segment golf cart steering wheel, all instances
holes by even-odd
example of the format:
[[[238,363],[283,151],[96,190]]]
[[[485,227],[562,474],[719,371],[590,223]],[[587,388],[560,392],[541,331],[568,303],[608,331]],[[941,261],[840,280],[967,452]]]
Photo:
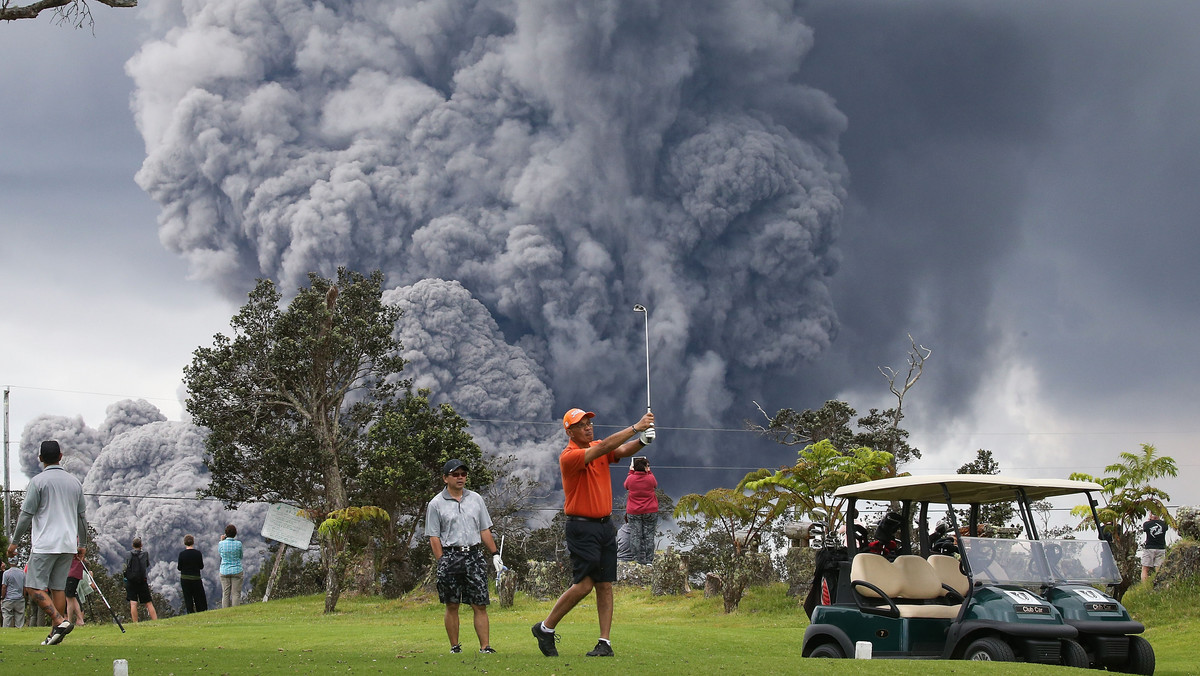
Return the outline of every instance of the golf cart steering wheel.
[[[996,549],[994,544],[988,543],[977,542],[970,547],[972,555],[972,569],[980,570],[990,565],[996,559]],[[974,560],[977,555],[979,560]]]

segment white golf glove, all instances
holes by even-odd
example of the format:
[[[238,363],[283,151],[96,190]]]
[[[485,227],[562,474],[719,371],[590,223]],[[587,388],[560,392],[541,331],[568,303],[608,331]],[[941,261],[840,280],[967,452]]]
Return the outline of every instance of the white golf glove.
[[[642,444],[648,446],[655,440],[656,433],[654,428],[650,427],[639,434],[639,439]]]
[[[498,574],[504,570],[505,568],[502,562],[501,555],[498,553],[493,555],[492,560],[493,565],[495,569]]]

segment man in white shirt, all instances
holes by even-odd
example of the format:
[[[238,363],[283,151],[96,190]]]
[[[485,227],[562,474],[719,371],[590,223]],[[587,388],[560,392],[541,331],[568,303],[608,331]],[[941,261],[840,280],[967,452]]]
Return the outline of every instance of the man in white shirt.
[[[82,559],[87,551],[79,544],[86,533],[85,506],[81,482],[61,467],[62,452],[57,440],[42,441],[39,454],[44,470],[30,480],[8,552],[10,559],[16,554],[16,542],[28,532],[32,533],[32,544],[25,584],[27,596],[53,619],[51,634],[43,641],[43,645],[57,645],[74,627],[65,615],[66,607],[65,585],[73,557],[77,554]]]

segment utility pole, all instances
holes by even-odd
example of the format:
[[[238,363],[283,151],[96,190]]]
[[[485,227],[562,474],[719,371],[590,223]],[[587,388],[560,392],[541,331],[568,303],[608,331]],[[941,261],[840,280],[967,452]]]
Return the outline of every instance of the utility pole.
[[[3,445],[4,469],[3,473],[4,479],[4,508],[3,515],[4,521],[3,532],[11,541],[10,522],[10,502],[11,498],[10,483],[9,456],[9,411],[10,389],[7,385],[4,390],[3,400],[4,404],[3,419]]]

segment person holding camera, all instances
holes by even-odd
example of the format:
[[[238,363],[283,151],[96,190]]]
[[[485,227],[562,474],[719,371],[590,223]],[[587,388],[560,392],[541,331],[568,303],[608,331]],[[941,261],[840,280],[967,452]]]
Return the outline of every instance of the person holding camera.
[[[648,458],[640,456],[634,459],[630,470],[624,482],[624,486],[627,491],[627,515],[630,528],[630,545],[636,562],[643,565],[652,565],[655,548],[659,504],[656,493],[658,483],[650,469]]]

